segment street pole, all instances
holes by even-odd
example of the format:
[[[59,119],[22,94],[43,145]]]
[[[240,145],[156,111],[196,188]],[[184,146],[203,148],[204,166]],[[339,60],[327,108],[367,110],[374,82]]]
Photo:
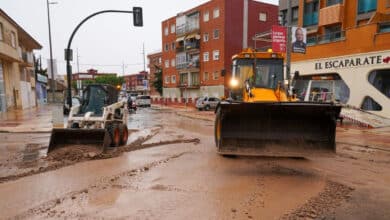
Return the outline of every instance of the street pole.
[[[57,2],[50,2],[49,4],[49,0],[46,0],[47,4],[47,10],[48,22],[49,40],[50,58],[51,77],[52,79],[50,87],[51,87],[52,97],[52,101],[54,104],[55,100],[55,85],[53,61],[52,48],[52,43],[51,30],[50,13],[50,4],[57,4]]]
[[[100,14],[107,13],[129,13],[133,14],[133,20],[134,26],[140,27],[143,26],[142,9],[143,8],[137,7],[133,7],[133,11],[117,10],[105,10],[94,13],[83,19],[76,27],[73,31],[70,37],[68,42],[67,47],[65,50],[66,69],[67,73],[67,102],[70,109],[72,106],[71,90],[72,72],[72,67],[70,61],[73,59],[72,54],[71,45],[74,37],[76,33],[79,29],[85,22],[91,18]]]
[[[143,56],[143,60],[144,72],[146,71],[145,58],[145,51],[144,42],[143,44],[143,54],[142,52]]]
[[[291,43],[292,39],[291,32],[291,0],[287,0],[287,35],[286,60],[286,77],[288,81],[288,85],[287,88],[290,89],[290,85],[291,67]]]

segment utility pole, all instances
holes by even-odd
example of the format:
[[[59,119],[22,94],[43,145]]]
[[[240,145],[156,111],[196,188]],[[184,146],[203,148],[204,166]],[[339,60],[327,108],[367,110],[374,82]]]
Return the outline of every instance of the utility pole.
[[[78,48],[76,49],[77,57],[77,69],[78,73],[80,73],[79,64],[79,55]]]
[[[290,88],[291,69],[291,43],[292,39],[291,32],[292,27],[291,26],[291,0],[287,0],[287,35],[286,60],[286,77],[288,81],[288,88]]]
[[[50,2],[49,4],[49,0],[46,0],[47,4],[47,10],[48,22],[49,40],[50,57],[50,61],[51,77],[52,79],[50,87],[51,87],[52,97],[52,102],[55,102],[55,85],[53,61],[52,48],[52,43],[51,30],[50,13],[50,4],[57,4],[57,2]]]
[[[123,60],[122,62],[122,76],[124,76],[125,72],[125,65]]]
[[[145,51],[144,42],[143,44],[143,54],[142,52],[143,56],[143,63],[144,69],[143,69],[145,73],[146,69],[145,58]]]

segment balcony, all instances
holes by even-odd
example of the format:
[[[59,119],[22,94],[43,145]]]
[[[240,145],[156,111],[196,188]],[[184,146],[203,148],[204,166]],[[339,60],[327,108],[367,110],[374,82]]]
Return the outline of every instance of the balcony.
[[[199,50],[200,48],[200,44],[199,40],[195,40],[197,41],[187,41],[185,42],[185,46],[184,46],[186,51],[191,50]]]
[[[194,24],[190,24],[180,25],[176,27],[176,34],[177,36],[181,36],[187,34],[195,32],[199,32],[199,23],[196,24],[192,23]]]
[[[310,46],[314,45],[327,43],[336,42],[340,41],[345,40],[345,31],[336,31],[338,32],[334,32],[323,35],[319,35],[312,37],[308,37],[307,40],[307,46]]]
[[[189,60],[189,61],[182,63],[177,63],[176,65],[176,69],[196,69],[200,68],[200,64],[199,60]]]
[[[314,13],[305,14],[304,17],[304,21],[303,26],[307,27],[308,26],[317,25],[318,23],[318,12],[314,12]]]
[[[341,4],[337,4],[335,5],[334,5],[320,9],[319,24],[319,26],[322,26],[329,25],[337,23],[341,23],[343,20],[344,12],[343,14],[344,8],[345,7]]]

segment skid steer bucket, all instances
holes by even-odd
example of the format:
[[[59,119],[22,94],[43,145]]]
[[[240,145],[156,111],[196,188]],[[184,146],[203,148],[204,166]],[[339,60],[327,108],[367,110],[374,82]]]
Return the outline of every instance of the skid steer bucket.
[[[48,152],[49,153],[54,150],[60,148],[73,146],[78,145],[84,145],[93,146],[102,151],[106,148],[110,146],[111,140],[110,136],[106,129],[85,129],[69,128],[67,129],[53,129],[52,132],[49,145]]]
[[[268,103],[265,102],[261,103],[221,103],[216,113],[215,130],[215,139],[219,154],[225,155],[242,155],[265,156],[295,157],[318,156],[328,156],[335,153],[335,142],[336,120],[339,116],[341,106],[332,104],[322,103],[290,102],[277,102]]]

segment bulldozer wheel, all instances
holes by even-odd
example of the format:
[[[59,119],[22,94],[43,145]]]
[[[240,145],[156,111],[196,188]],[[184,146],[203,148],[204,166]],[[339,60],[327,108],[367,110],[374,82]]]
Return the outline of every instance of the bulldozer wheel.
[[[111,147],[118,147],[120,143],[120,135],[121,137],[119,128],[116,124],[112,124],[110,125],[109,125],[107,129],[109,134],[111,138]]]
[[[218,108],[216,115],[214,130],[215,142],[217,149],[219,149],[222,143],[221,138],[221,129],[222,127],[221,122],[222,116],[220,111]]]
[[[122,124],[119,125],[120,135],[120,145],[123,146],[121,145],[126,145],[128,138],[128,133],[129,135],[127,125],[123,124]]]

